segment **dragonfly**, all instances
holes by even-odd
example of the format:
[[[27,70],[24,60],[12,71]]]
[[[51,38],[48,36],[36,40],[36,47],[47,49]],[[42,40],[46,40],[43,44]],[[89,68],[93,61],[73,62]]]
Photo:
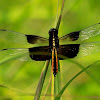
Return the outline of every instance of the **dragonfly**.
[[[48,43],[48,46],[41,46],[26,48],[5,48],[1,50],[0,49],[1,55],[1,59],[6,56],[9,55],[11,56],[18,55],[22,54],[22,56],[25,54],[33,60],[38,61],[44,61],[52,59],[51,60],[51,64],[54,76],[56,76],[56,75],[58,71],[58,64],[59,60],[71,59],[77,57],[81,49],[82,53],[82,56],[86,56],[95,53],[100,52],[100,44],[98,39],[96,42],[91,42],[87,43],[83,42],[85,41],[100,35],[100,23],[96,23],[98,24],[93,25],[79,31],[72,32],[63,36],[59,37],[58,36],[58,30],[54,28],[50,29],[48,33],[49,37],[48,39],[40,36],[34,35],[29,35],[22,33],[12,31],[3,29],[0,29],[0,38],[2,38],[9,37],[10,41],[16,42],[19,43],[28,43],[34,45],[32,44],[37,44]],[[60,44],[60,42],[63,42],[67,44]]]

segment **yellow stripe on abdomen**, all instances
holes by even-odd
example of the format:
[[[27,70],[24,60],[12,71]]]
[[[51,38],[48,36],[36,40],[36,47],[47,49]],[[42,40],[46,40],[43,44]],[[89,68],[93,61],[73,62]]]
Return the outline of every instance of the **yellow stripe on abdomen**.
[[[52,68],[54,76],[56,76],[56,75],[58,71],[58,62],[57,51],[55,47],[53,47],[52,52]]]

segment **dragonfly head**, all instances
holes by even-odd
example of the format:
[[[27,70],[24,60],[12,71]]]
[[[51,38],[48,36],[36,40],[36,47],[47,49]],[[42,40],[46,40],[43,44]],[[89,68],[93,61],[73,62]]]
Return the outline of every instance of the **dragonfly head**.
[[[54,28],[53,28],[49,30],[49,35],[55,34],[53,35],[58,35],[58,30],[57,30]]]

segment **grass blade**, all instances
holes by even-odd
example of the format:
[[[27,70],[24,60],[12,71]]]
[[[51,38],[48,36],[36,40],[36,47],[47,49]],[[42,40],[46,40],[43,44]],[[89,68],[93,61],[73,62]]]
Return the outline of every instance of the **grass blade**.
[[[54,92],[55,96],[60,92],[61,86],[61,78],[60,67],[60,63],[58,61],[58,72],[56,76],[55,78],[54,76]]]
[[[60,74],[60,64],[58,59],[58,71],[56,77],[52,76],[52,94],[54,94],[54,96],[52,97],[52,100],[54,100],[54,97],[60,92],[60,89],[61,89],[61,74]],[[59,15],[58,21],[57,21],[56,29],[59,30],[59,26],[60,26],[61,18],[62,18],[63,7],[64,8],[64,0],[62,0],[62,7],[61,7],[60,15]],[[58,3],[59,3],[59,0],[58,0]],[[58,10],[58,7],[57,7]],[[57,13],[58,16],[58,13]],[[59,5],[59,4],[58,4]],[[54,77],[54,78],[53,77]]]
[[[38,84],[37,89],[35,95],[34,100],[39,100],[43,86],[45,79],[47,71],[49,64],[50,60],[47,60],[45,63],[45,64],[41,73],[40,79]]]
[[[51,71],[52,76],[51,87],[51,100],[54,100],[54,87],[55,89],[54,84],[54,75],[52,73],[52,68]]]
[[[64,0],[63,0],[61,10],[59,18],[57,23],[56,27],[57,31],[59,28],[62,16],[62,14],[64,6]]]
[[[87,74],[93,79],[98,83],[96,84],[100,84],[100,81],[99,81],[90,73],[86,70],[85,73],[86,71],[86,75]],[[81,69],[85,68],[80,64],[78,63],[73,60],[68,59],[69,62],[70,60],[70,62],[75,64],[79,66],[78,67],[82,68]]]
[[[48,85],[46,89],[43,97],[42,100],[45,100],[45,97],[49,87],[51,82],[51,77],[48,84]]]
[[[98,61],[97,61],[90,65],[85,68],[78,73],[71,79],[70,79],[68,83],[66,83],[66,84],[59,93],[55,98],[54,100],[59,100],[61,97],[63,93],[70,83],[78,76],[89,68],[93,66],[95,64],[100,61],[99,59]]]

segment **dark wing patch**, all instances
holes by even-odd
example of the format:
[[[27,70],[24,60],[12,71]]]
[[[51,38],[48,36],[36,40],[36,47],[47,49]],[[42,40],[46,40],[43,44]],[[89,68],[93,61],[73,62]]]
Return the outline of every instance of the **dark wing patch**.
[[[80,31],[75,31],[77,32],[72,32],[66,35],[59,38],[59,40],[69,40],[74,41],[78,39],[79,37],[79,35]]]
[[[45,38],[34,35],[28,35],[21,33],[13,31],[2,29],[0,29],[0,39],[5,39],[9,41],[10,41],[21,44],[25,45],[29,45],[29,42],[31,44],[45,42],[43,43],[49,42],[49,40]]]
[[[26,35],[27,39],[28,42],[32,44],[40,42],[48,42],[49,40],[45,38],[39,36],[33,35]]]
[[[96,23],[98,24],[93,25],[79,31],[73,32],[70,33],[66,35],[59,38],[60,43],[61,42],[63,42],[68,41],[66,42],[71,41],[76,41],[76,39],[78,43],[79,42],[80,44],[80,42],[91,38],[91,37],[95,38],[93,37],[98,36],[100,35],[100,23]],[[95,42],[96,40],[95,41],[91,40],[91,42]],[[84,43],[83,41],[82,43]]]
[[[80,44],[70,44],[66,45],[60,45],[58,49],[58,56],[60,60],[67,59],[68,58],[72,58],[76,57],[79,51],[79,48]]]
[[[51,58],[51,52],[49,46],[40,46],[42,47],[37,47],[29,48],[29,54],[32,60],[41,61],[50,60]]]

